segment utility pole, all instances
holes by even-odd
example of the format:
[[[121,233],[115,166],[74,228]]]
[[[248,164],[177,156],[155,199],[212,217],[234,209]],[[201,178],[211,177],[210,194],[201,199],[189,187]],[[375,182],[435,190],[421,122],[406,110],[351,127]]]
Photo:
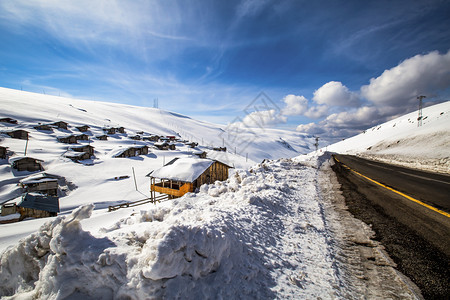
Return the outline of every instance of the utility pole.
[[[418,127],[422,126],[422,116],[423,118],[422,114],[423,102],[423,98],[427,98],[425,97],[427,96],[421,95],[416,98],[419,100],[419,104],[418,119],[417,118],[418,122]]]
[[[314,144],[315,148],[316,146],[316,151],[318,151],[319,141],[319,137],[315,137],[315,141],[316,141]]]

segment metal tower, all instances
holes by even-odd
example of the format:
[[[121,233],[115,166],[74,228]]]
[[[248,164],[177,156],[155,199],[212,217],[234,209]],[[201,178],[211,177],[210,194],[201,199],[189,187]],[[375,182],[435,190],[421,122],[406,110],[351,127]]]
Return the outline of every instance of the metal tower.
[[[426,98],[426,96],[421,95],[416,98],[419,100],[418,120],[417,118],[418,122],[418,127],[422,126],[422,119],[423,117],[422,112],[423,102],[423,98]]]

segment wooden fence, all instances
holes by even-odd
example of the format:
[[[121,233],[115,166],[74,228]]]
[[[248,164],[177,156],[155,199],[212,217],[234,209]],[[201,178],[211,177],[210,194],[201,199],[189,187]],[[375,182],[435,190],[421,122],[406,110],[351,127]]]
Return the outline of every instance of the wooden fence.
[[[166,200],[170,197],[167,195],[162,195],[152,198],[152,197],[139,200],[131,202],[124,203],[116,205],[110,206],[109,205],[108,210],[109,212],[117,210],[121,208],[125,208],[137,206],[142,205],[148,203],[153,203],[160,202],[164,200]]]

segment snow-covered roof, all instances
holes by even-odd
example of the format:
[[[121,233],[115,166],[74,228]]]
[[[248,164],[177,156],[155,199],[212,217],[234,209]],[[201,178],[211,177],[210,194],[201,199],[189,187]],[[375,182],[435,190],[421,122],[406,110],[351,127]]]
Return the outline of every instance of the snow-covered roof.
[[[18,161],[24,159],[32,159],[37,161],[41,161],[42,163],[42,160],[26,156],[15,156],[17,157],[13,157],[9,158],[9,163],[14,163],[12,162]]]
[[[57,178],[52,175],[45,173],[41,173],[34,175],[20,180],[20,183],[25,184],[31,184],[44,182],[49,181],[57,181]]]
[[[81,152],[71,151],[67,151],[64,155],[64,156],[69,158],[74,157],[74,158],[76,157],[80,157],[86,154],[86,152]]]
[[[29,208],[41,210],[52,212],[58,212],[60,211],[59,206],[59,198],[57,197],[39,194],[40,193],[28,193],[23,196],[23,197],[20,203],[18,203],[18,206],[26,208]]]
[[[161,179],[165,179],[186,182],[192,182],[197,179],[200,175],[214,163],[214,161],[209,159],[202,159],[194,157],[183,157],[174,159],[164,166],[158,169],[153,171],[149,174],[147,176],[153,177]]]

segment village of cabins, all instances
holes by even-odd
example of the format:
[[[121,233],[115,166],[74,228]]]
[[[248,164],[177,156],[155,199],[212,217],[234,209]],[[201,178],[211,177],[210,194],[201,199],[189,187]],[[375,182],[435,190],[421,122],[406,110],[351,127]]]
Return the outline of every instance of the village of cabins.
[[[68,123],[63,121],[40,123],[27,127],[22,125],[16,120],[5,116],[0,121],[8,130],[0,130],[0,162],[9,163],[14,176],[21,177],[18,185],[21,190],[22,195],[13,199],[0,199],[1,208],[0,223],[9,223],[21,221],[27,218],[38,218],[55,216],[60,212],[59,205],[59,199],[60,195],[59,186],[64,179],[46,172],[42,165],[43,161],[26,155],[28,142],[34,131],[46,133],[53,133],[56,129],[60,134],[56,138],[56,142],[68,144],[67,150],[61,155],[71,161],[77,163],[89,164],[89,161],[95,158],[95,150],[91,143],[92,139],[100,141],[107,141],[109,137],[119,134],[131,140],[146,142],[144,145],[131,145],[115,149],[111,155],[116,158],[126,158],[149,154],[151,148],[168,151],[176,151],[176,143],[181,143],[193,149],[191,157],[176,157],[158,169],[152,171],[146,176],[150,178],[150,197],[138,201],[109,206],[109,212],[124,207],[135,206],[150,202],[155,203],[162,200],[178,198],[189,192],[195,192],[202,185],[227,180],[231,166],[223,162],[208,158],[206,152],[197,148],[198,143],[182,140],[174,136],[159,136],[141,131],[128,135],[123,127],[115,127],[105,126],[101,129],[103,134],[93,135],[90,131],[90,125],[84,125],[71,127]],[[18,139],[25,140],[26,145],[22,156],[8,149],[8,139]],[[226,147],[207,147],[212,151],[226,151]]]

